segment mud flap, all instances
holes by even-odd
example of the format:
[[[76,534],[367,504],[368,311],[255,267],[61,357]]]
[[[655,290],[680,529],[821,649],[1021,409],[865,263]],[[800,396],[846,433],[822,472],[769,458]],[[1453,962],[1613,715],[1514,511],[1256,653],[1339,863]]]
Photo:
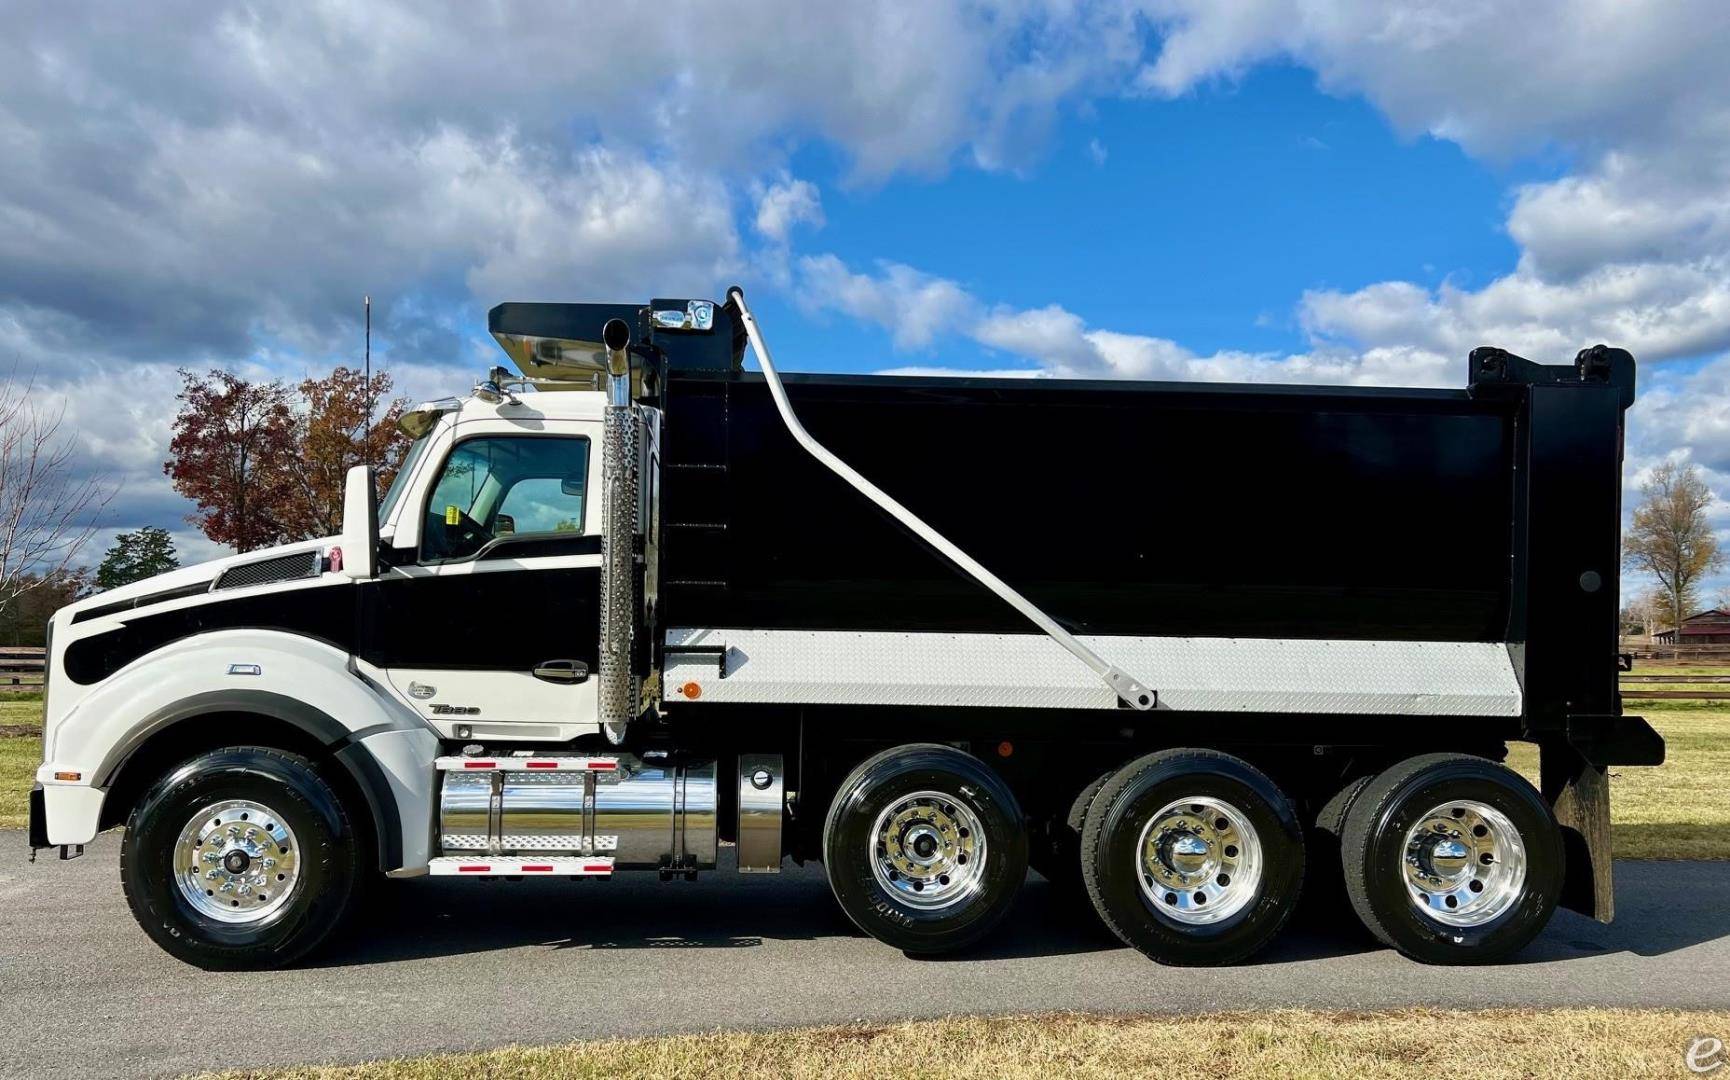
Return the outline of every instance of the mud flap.
[[[1566,867],[1560,905],[1605,923],[1612,921],[1614,905],[1610,831],[1608,768],[1588,762],[1573,746],[1563,743],[1544,744],[1540,751],[1541,790],[1554,812],[1562,833]]]
[[[28,842],[32,858],[37,850],[45,849],[51,846],[48,840],[44,786],[37,781],[33,786],[29,795]]]
[[[1641,717],[1612,715],[1570,715],[1566,741],[1552,740],[1540,745],[1541,792],[1552,807],[1562,831],[1567,865],[1560,905],[1607,923],[1611,921],[1614,907],[1608,766],[1615,765],[1655,766],[1663,763],[1666,749],[1660,735]]]

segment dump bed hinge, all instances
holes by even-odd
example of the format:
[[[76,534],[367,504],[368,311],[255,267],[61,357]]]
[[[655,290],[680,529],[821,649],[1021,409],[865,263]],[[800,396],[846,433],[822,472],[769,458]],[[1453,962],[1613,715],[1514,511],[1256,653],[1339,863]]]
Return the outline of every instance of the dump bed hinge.
[[[740,287],[734,286],[727,292],[760,365],[778,413],[793,439],[818,461],[940,553],[970,577],[1015,609],[1100,677],[1125,705],[1145,711],[1157,707],[1158,692],[1102,658],[1045,612],[892,497],[887,494],[810,435],[794,413],[772,359]]]

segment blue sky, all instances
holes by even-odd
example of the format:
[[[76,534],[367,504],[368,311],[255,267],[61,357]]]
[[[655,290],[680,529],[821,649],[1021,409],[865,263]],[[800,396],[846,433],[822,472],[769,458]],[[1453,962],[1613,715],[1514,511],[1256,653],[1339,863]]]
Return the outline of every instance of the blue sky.
[[[108,526],[168,525],[191,556],[212,554],[161,473],[179,365],[295,379],[359,359],[361,294],[375,297],[375,357],[410,395],[449,393],[499,358],[484,332],[485,309],[503,299],[624,299],[709,294],[744,281],[784,366],[794,370],[964,370],[1064,376],[1460,386],[1467,351],[1486,342],[1553,363],[1598,340],[1631,348],[1642,363],[1642,397],[1629,418],[1628,497],[1659,460],[1688,460],[1730,498],[1730,28],[1730,7],[1717,0],[1536,0],[1522,5],[1416,0],[860,0],[847,5],[658,3],[554,7],[393,2],[347,5],[54,3],[20,0],[0,51],[0,353],[37,372],[39,392],[63,400],[82,466],[117,485]],[[1712,521],[1730,544],[1730,503],[1721,498]]]
[[[1519,251],[1504,229],[1510,184],[1554,173],[1541,159],[1489,164],[1429,135],[1401,136],[1366,101],[1321,93],[1311,72],[1280,63],[1175,101],[1108,101],[1064,121],[1042,158],[1015,172],[959,170],[941,178],[902,177],[881,185],[847,185],[847,165],[821,147],[795,157],[791,170],[824,188],[822,245],[855,266],[885,259],[936,269],[995,301],[1024,308],[1057,302],[1096,325],[1179,340],[1198,350],[1296,351],[1306,345],[1292,306],[1304,290],[1320,286],[1348,289],[1387,279],[1481,284],[1513,269]],[[864,372],[909,361],[892,350],[887,333],[836,320],[811,320],[786,296],[763,301],[780,350],[805,367]],[[951,337],[915,354],[915,360],[985,368],[1002,362],[965,339]]]

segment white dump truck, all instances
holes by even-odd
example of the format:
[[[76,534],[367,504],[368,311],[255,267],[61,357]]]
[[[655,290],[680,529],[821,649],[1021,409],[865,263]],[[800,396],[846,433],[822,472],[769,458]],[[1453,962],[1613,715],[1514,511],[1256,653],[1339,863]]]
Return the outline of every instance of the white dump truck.
[[[682,298],[639,304],[501,304],[489,327],[516,369],[494,368],[467,395],[422,403],[401,418],[413,446],[381,501],[367,468],[349,474],[342,535],[186,567],[67,606],[51,622],[43,760],[31,798],[30,846],[73,857],[101,830],[122,825],[121,880],[139,924],[171,954],[210,969],[291,964],[322,942],[378,877],[532,878],[653,872],[670,881],[712,871],[726,844],[740,873],[776,873],[786,859],[822,861],[840,906],[866,932],[912,954],[965,948],[994,928],[1034,869],[1079,891],[1122,940],[1162,963],[1241,961],[1282,929],[1303,887],[1330,889],[1386,943],[1424,962],[1489,962],[1527,944],[1560,902],[1607,920],[1611,908],[1606,765],[1659,763],[1664,744],[1641,718],[1621,715],[1615,658],[1623,417],[1635,390],[1632,358],[1600,345],[1551,367],[1487,347],[1472,352],[1462,390],[780,375],[741,292],[720,303]],[[1543,780],[1536,788],[1501,764],[1511,739],[1540,744]]]

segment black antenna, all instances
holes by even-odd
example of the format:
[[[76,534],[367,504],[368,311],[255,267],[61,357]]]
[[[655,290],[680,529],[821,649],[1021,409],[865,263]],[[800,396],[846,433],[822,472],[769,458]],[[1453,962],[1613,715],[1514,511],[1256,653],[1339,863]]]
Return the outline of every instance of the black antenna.
[[[365,449],[365,464],[370,468],[374,464],[371,458],[371,434],[374,406],[370,372],[370,294],[363,296],[365,318],[364,371],[363,375],[366,399],[366,414],[363,431],[363,445]]]

